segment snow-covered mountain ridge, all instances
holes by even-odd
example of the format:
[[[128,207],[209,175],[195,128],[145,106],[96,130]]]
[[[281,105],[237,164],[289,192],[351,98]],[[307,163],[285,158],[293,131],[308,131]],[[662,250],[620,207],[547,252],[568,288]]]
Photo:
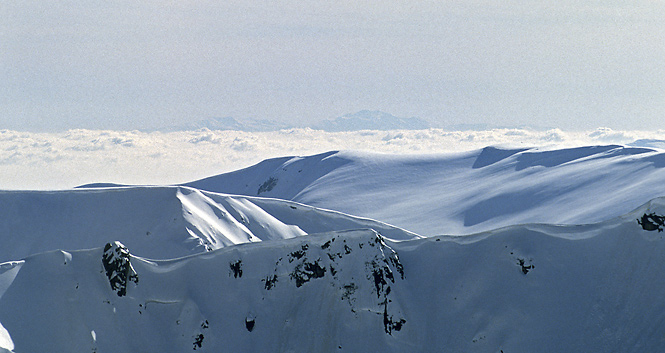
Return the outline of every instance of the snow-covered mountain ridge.
[[[126,187],[122,188],[68,190],[48,192],[44,191],[10,191],[0,192],[0,231],[0,261],[17,260],[39,252],[60,249],[70,250],[92,248],[112,240],[120,241],[142,256],[158,259],[176,258],[242,243],[289,238],[307,234],[349,229],[372,228],[392,239],[399,240],[417,238],[416,234],[379,222],[282,200],[217,194],[186,187]]]
[[[363,351],[399,352],[466,351],[471,352],[664,351],[665,306],[658,299],[665,295],[663,276],[665,244],[664,154],[661,150],[611,145],[557,150],[489,148],[460,154],[417,156],[398,156],[338,151],[307,157],[287,157],[264,161],[253,167],[180,186],[86,188],[58,191],[3,191],[0,198],[0,352],[134,352],[239,351],[318,352]],[[409,231],[411,227],[426,230],[427,239]],[[349,214],[374,217],[403,228]]]
[[[608,145],[550,150],[522,148],[514,149],[491,147],[471,152],[440,155],[405,156],[350,152],[330,152],[313,156],[271,159],[245,169],[204,179],[186,184],[203,190],[279,198],[383,221],[425,236],[448,234],[467,234],[515,224],[530,223],[578,224],[602,221],[628,212],[653,198],[665,195],[665,153],[658,149]]]
[[[398,242],[389,241],[373,230],[345,231],[235,246],[173,260],[154,260],[128,255],[137,281],[126,281],[123,295],[114,290],[103,267],[104,248],[73,251],[53,251],[30,256],[24,260],[0,265],[0,299],[1,347],[16,352],[38,351],[44,347],[63,352],[265,351],[296,352],[383,351],[391,352],[472,351],[533,351],[638,352],[663,350],[664,305],[658,299],[665,294],[661,270],[665,264],[665,240],[662,232],[647,230],[636,221],[646,214],[659,215],[665,214],[665,199],[656,199],[631,213],[601,223],[582,226],[520,225],[464,237],[437,237]],[[33,290],[38,282],[44,290]]]

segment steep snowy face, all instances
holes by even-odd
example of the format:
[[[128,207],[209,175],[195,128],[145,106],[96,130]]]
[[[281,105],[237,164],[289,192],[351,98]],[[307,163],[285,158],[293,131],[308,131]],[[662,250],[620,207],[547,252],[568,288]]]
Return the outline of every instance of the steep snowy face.
[[[467,234],[523,223],[544,223],[573,224],[597,222],[624,214],[655,197],[665,195],[665,153],[652,149],[611,145],[552,150],[487,148],[474,152],[454,155],[402,156],[340,152],[304,157],[285,158],[265,161],[253,167],[187,184],[205,190],[247,195],[258,195],[285,199],[383,221],[425,236],[444,234]]]
[[[284,224],[258,206],[245,199],[236,199],[225,196],[218,197],[216,201],[213,195],[206,195],[195,189],[178,189],[176,197],[182,203],[184,218],[188,223],[186,230],[193,238],[197,239],[209,250],[240,243],[260,241],[264,239],[282,239],[307,234],[297,226]]]
[[[236,196],[206,192],[191,188],[178,188],[177,197],[183,205],[184,217],[188,224],[187,231],[209,250],[242,243],[291,238],[308,234],[335,231],[367,228],[382,232],[386,238],[393,240],[408,240],[421,237],[415,234],[377,221],[355,217],[340,213],[277,199],[271,199]]]
[[[0,321],[6,328],[17,351],[32,351],[46,344],[55,351],[163,352],[168,351],[259,351],[269,347],[277,351],[337,351],[341,345],[350,348],[370,336],[380,348],[397,341],[393,339],[407,324],[395,295],[395,288],[404,285],[404,269],[397,254],[376,231],[362,230],[336,233],[234,247],[211,253],[172,261],[153,261],[131,256],[128,249],[118,242],[108,243],[105,248],[67,253],[59,251],[41,254],[28,258],[15,275],[7,278],[10,284],[0,298]],[[34,293],[34,281],[39,281],[47,290]],[[29,308],[28,302],[45,304]],[[30,317],[30,328],[21,322]],[[26,293],[19,306],[12,305]],[[5,280],[5,273],[0,273],[0,281]]]
[[[0,261],[20,259],[36,253],[59,249],[80,249],[93,248],[114,240],[120,241],[141,256],[159,259],[175,258],[208,251],[242,243],[291,238],[307,234],[350,229],[371,228],[385,233],[388,238],[397,240],[412,239],[418,235],[381,223],[285,201],[233,196],[202,192],[193,188],[179,187],[132,187],[130,188],[82,189],[53,192],[0,192],[0,242]]]
[[[175,260],[155,261],[131,255],[132,249],[114,241],[101,248],[69,252],[55,251],[31,256],[22,261],[0,264],[0,349],[19,352],[41,351],[45,346],[54,351],[77,352],[252,351],[309,352],[370,351],[393,352],[472,351],[514,351],[656,352],[665,350],[662,323],[665,318],[665,285],[661,278],[665,262],[665,238],[658,228],[644,225],[665,216],[665,200],[659,198],[627,215],[598,224],[578,226],[524,225],[463,237],[436,237],[392,243],[373,230],[337,232],[234,246]]]

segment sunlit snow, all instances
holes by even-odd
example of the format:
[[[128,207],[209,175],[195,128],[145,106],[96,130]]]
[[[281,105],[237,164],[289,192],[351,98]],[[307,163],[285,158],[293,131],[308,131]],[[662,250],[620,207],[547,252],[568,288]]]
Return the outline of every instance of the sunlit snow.
[[[161,186],[122,186],[101,184],[56,191],[1,191],[0,200],[0,352],[56,351],[69,352],[163,352],[210,351],[348,352],[520,351],[653,352],[664,350],[665,305],[658,300],[665,295],[661,272],[665,265],[665,185],[665,155],[650,139],[639,146],[599,144],[580,147],[490,147],[438,154],[382,154],[350,150],[269,159],[248,168],[179,185]]]

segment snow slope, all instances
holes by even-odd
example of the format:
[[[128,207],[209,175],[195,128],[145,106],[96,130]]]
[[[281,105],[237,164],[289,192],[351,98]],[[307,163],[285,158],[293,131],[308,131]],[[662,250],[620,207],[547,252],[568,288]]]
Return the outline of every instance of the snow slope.
[[[0,191],[0,249],[0,261],[16,260],[37,253],[57,249],[70,250],[95,248],[113,240],[120,240],[142,256],[159,259],[180,257],[240,243],[289,238],[311,233],[364,228],[375,229],[396,240],[412,239],[418,235],[382,223],[286,201],[251,197],[232,196],[212,193],[186,187],[129,187],[123,188],[82,189],[59,191]]]
[[[51,251],[0,265],[0,334],[0,347],[17,352],[55,351],[60,352],[220,352],[224,351],[337,352],[572,352],[656,352],[665,350],[665,305],[660,298],[664,297],[665,239],[662,232],[645,230],[636,220],[647,214],[665,214],[665,199],[657,199],[626,215],[585,226],[520,225],[464,237],[444,236],[398,242],[388,241],[372,230],[344,231],[229,247],[180,259],[159,261],[123,254],[121,244],[109,244],[106,248],[72,251]],[[137,281],[124,281],[125,296],[113,290],[108,280],[132,272]],[[105,254],[111,254],[117,270],[106,268]]]
[[[532,149],[509,149],[490,147],[467,153],[439,155],[391,155],[351,152],[331,152],[305,157],[286,157],[267,160],[249,168],[204,179],[186,184],[200,189],[233,194],[256,195],[284,199],[382,221],[427,236],[446,234],[469,234],[522,223],[576,224],[598,222],[626,213],[653,198],[665,195],[665,153],[658,149],[609,145],[550,150]]]

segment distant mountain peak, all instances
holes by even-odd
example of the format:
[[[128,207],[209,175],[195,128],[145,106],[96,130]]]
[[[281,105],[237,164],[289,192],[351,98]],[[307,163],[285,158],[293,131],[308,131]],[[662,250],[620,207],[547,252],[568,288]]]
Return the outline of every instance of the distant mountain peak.
[[[169,127],[163,130],[168,131],[182,131],[206,129],[211,130],[227,130],[253,132],[277,131],[283,129],[294,128],[291,125],[273,120],[265,119],[246,119],[239,121],[232,117],[213,117],[206,119],[178,126]]]
[[[434,126],[425,120],[416,117],[406,118],[398,117],[388,113],[380,111],[362,110],[355,113],[346,114],[337,118],[325,120],[313,126],[313,128],[332,132],[348,131],[367,130],[415,130],[428,129]]]
[[[389,113],[381,111],[375,110],[363,110],[353,113],[348,113],[338,118],[341,119],[360,119],[367,120],[386,119],[384,118],[392,119],[399,118]]]
[[[434,127],[427,121],[418,117],[403,118],[379,110],[362,110],[357,112],[343,115],[333,119],[328,119],[312,124],[307,123],[299,126],[290,125],[286,123],[269,119],[248,119],[238,120],[232,117],[213,117],[198,121],[176,126],[166,127],[161,131],[190,131],[203,129],[214,130],[227,130],[251,132],[265,132],[296,128],[308,128],[333,132],[368,130],[415,130],[428,129]]]

